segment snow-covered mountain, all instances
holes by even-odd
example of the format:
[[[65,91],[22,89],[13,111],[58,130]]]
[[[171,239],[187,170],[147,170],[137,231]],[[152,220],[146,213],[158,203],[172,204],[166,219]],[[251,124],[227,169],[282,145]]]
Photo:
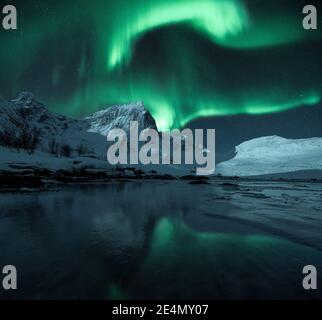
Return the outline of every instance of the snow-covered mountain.
[[[107,132],[114,128],[121,128],[128,132],[130,121],[139,121],[139,131],[149,128],[157,129],[155,121],[142,103],[137,103],[121,105],[116,105],[93,114],[83,119],[74,119],[51,112],[41,103],[36,100],[32,93],[22,92],[17,99],[9,101],[0,98],[0,154],[5,170],[12,168],[12,164],[25,163],[27,167],[36,162],[38,167],[58,168],[66,165],[60,159],[70,159],[69,167],[74,167],[74,162],[81,163],[94,162],[93,166],[102,168],[106,167]],[[310,170],[322,170],[322,138],[299,139],[295,140],[287,139],[277,136],[268,136],[247,141],[235,147],[236,155],[231,159],[216,166],[216,174],[221,174],[225,176],[258,176]],[[152,170],[178,174],[190,172],[191,168],[183,166],[159,166],[155,168],[151,165],[147,170]]]
[[[129,104],[118,106],[114,106],[98,112],[84,119],[73,119],[50,112],[43,104],[37,101],[32,93],[26,92],[22,92],[17,99],[9,101],[2,99],[0,101],[0,128],[1,144],[11,148],[32,149],[52,154],[58,154],[62,151],[64,156],[87,156],[101,159],[105,159],[107,146],[106,135],[108,131],[114,128],[121,128],[127,131],[131,120],[135,120],[139,122],[140,130],[148,128],[156,128],[155,122],[152,116],[144,107],[142,103]],[[35,141],[34,145],[30,142],[34,139]]]
[[[109,131],[114,128],[119,128],[125,130],[127,133],[129,130],[129,125],[130,121],[138,121],[139,125],[139,132],[145,129],[149,128],[157,130],[156,122],[148,110],[144,106],[142,102],[132,103],[134,104],[115,105],[110,107],[104,110],[99,111],[91,115],[84,120],[88,122],[88,131],[98,133],[102,135],[106,136]]]
[[[220,163],[216,168],[216,174],[221,174],[227,176],[250,176],[263,175],[308,170],[322,170],[322,138],[296,139],[288,139],[277,136],[270,136],[258,138],[244,142],[236,147],[236,156],[230,160]]]

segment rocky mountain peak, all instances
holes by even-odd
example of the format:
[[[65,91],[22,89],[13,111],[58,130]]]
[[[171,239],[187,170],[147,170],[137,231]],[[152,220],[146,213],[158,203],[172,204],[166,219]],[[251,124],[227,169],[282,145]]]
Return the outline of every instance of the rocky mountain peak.
[[[22,107],[40,107],[44,108],[44,105],[36,100],[36,99],[33,93],[29,92],[21,92],[16,99],[10,100],[16,105]]]
[[[147,110],[142,102],[137,102],[135,103],[119,105],[115,105],[103,110],[97,112],[91,115],[85,119],[89,124],[91,132],[95,132],[100,134],[106,136],[108,131],[115,128],[119,128],[125,130],[126,132],[129,131],[129,126],[131,121],[138,121],[139,125],[139,131],[149,128],[157,130],[157,126],[154,119],[148,110]]]

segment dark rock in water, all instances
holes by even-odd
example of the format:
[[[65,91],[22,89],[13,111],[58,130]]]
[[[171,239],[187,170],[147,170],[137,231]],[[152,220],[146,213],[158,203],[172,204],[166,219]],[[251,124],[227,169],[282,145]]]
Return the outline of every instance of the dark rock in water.
[[[159,178],[157,179],[166,180],[175,180],[176,178],[168,174],[163,174],[165,175],[156,176]]]
[[[119,178],[115,179],[115,181],[124,183],[125,182],[134,182],[132,180],[124,178]]]
[[[245,192],[241,194],[244,196],[242,197],[246,197],[258,199],[269,199],[270,197],[265,195],[261,193]]]
[[[145,172],[143,170],[139,169],[138,169],[134,171],[135,174],[140,176],[145,174]]]
[[[209,185],[209,182],[208,182],[204,180],[198,180],[194,181],[190,181],[189,184],[196,185]]]
[[[1,174],[0,172],[0,186],[1,186],[0,190],[9,190],[12,188],[19,188],[23,187],[40,188],[44,186],[44,185],[40,177],[39,177],[32,175],[22,176],[24,175],[9,174],[11,173],[5,174]]]
[[[141,179],[143,178],[149,180],[175,180],[177,179],[173,176],[168,174],[146,174],[142,177],[143,176],[136,177]]]
[[[179,179],[184,180],[190,180],[205,181],[209,180],[209,177],[204,176],[190,175],[185,175],[187,176],[183,176]]]
[[[195,176],[191,175],[188,175],[180,177],[181,180],[190,180],[194,179]]]
[[[230,183],[226,182],[228,183],[223,183],[221,184],[225,190],[239,190],[239,186],[238,184]]]

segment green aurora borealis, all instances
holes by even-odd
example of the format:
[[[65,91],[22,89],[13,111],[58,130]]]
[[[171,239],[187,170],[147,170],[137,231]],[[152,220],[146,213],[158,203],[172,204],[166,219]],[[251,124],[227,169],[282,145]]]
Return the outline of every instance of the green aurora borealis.
[[[160,129],[179,127],[198,117],[243,114],[260,114],[278,112],[304,105],[313,106],[320,102],[322,96],[321,31],[305,31],[302,27],[302,8],[307,3],[302,1],[210,0],[137,0],[50,1],[31,0],[23,2],[13,1],[18,11],[18,31],[1,31],[0,67],[2,71],[0,76],[1,94],[12,97],[21,91],[31,91],[53,111],[76,117],[83,116],[114,103],[123,103],[142,100],[155,118]]]

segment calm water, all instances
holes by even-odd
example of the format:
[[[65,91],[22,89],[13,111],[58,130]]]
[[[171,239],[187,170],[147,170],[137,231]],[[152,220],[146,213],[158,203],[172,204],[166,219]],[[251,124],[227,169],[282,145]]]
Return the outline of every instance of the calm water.
[[[322,270],[321,219],[319,209],[306,214],[307,207],[299,205],[288,206],[278,200],[286,191],[272,186],[267,189],[277,199],[263,196],[263,185],[260,197],[248,192],[248,196],[218,185],[191,185],[186,182],[161,182],[153,181],[141,183],[122,183],[106,185],[93,185],[67,187],[54,192],[19,194],[0,194],[0,266],[14,264],[18,271],[18,292],[8,293],[0,289],[0,298],[65,299],[115,299],[168,298],[185,299],[286,298],[322,298],[321,292],[307,293],[302,288],[302,267],[307,264],[313,264]],[[312,190],[312,197],[321,197],[320,190]]]

